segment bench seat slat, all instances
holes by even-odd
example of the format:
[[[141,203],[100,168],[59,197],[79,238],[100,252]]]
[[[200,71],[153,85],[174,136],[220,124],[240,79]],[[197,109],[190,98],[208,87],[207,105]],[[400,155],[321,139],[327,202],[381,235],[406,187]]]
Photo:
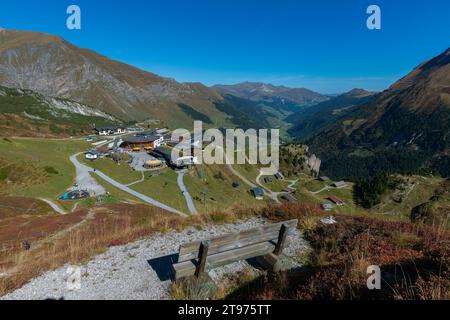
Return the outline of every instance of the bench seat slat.
[[[209,251],[211,255],[225,250],[230,250],[254,243],[277,239],[282,224],[286,224],[289,228],[296,228],[298,220],[291,220],[289,221],[266,225],[256,228],[240,232],[241,233],[234,233],[210,239],[210,244]],[[179,262],[181,262],[197,258],[201,242],[202,241],[196,241],[190,243],[184,244],[180,246],[179,255]],[[277,234],[273,238],[272,234]],[[241,246],[239,242],[243,244]],[[238,245],[236,245],[237,241]]]
[[[244,260],[258,256],[265,255],[271,253],[275,249],[275,245],[270,242],[264,242],[252,245],[251,245],[233,250],[219,253],[208,256],[206,260],[206,271],[238,261]],[[187,261],[183,261],[173,265],[175,280],[183,277],[191,276],[195,274],[196,266],[191,260]]]
[[[259,244],[257,243],[272,241],[276,243],[278,239],[279,235],[279,231],[275,231],[273,232],[260,234],[252,237],[236,238],[237,239],[233,242],[222,245],[216,243],[214,246],[210,245],[209,250],[209,255],[210,255],[237,249],[248,246],[254,244]],[[179,255],[178,262],[181,262],[196,259],[198,258],[198,251],[193,252],[183,255]],[[292,230],[289,232],[292,233]]]

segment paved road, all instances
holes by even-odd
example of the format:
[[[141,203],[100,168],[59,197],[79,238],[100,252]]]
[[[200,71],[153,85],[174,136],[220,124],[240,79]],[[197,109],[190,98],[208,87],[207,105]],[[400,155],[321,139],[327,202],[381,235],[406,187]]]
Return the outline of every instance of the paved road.
[[[74,165],[76,169],[76,182],[79,189],[88,191],[92,195],[102,195],[106,193],[106,191],[90,174],[90,172],[93,172],[93,169],[83,164],[78,161],[77,157],[80,153],[70,156],[70,160]]]
[[[108,176],[101,172],[81,163],[78,161],[77,157],[80,153],[74,155],[70,157],[71,162],[75,165],[77,172],[77,183],[80,188],[90,191],[91,189],[95,189],[94,186],[99,186],[103,190],[103,194],[107,192],[104,189],[89,173],[94,173],[96,174],[110,184],[116,187],[125,192],[130,194],[143,201],[149,204],[163,209],[176,214],[183,216],[187,216],[186,214],[166,205],[155,200],[145,195],[135,191],[124,185],[114,180]],[[97,195],[100,193],[92,193]]]
[[[96,170],[94,173],[103,179],[110,184],[116,187],[125,192],[130,194],[143,201],[149,204],[163,209],[168,211],[179,215],[184,217],[188,216],[186,214],[164,204],[145,195],[133,190],[126,186],[114,180],[100,171]]]
[[[294,185],[300,180],[299,179],[295,180],[286,180],[291,183],[286,187],[292,190],[296,190],[296,188],[294,188]]]
[[[184,183],[183,178],[186,172],[186,170],[181,170],[177,171],[178,175],[177,180],[178,185],[181,191],[185,198],[188,208],[192,215],[193,214],[198,214],[198,212],[196,209],[192,199]]]

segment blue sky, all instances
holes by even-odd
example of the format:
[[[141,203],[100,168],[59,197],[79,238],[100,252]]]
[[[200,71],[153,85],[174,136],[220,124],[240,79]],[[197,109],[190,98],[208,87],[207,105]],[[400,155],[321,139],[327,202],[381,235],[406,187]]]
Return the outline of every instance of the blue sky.
[[[182,81],[202,82],[207,85],[248,81],[267,82],[294,87],[305,87],[324,93],[338,93],[357,87],[373,90],[383,90],[420,63],[442,52],[450,46],[450,24],[448,20],[450,1],[444,0],[409,1],[405,0],[317,0],[313,1],[289,0],[44,0],[37,1],[25,0],[2,1],[0,12],[0,26],[9,29],[41,31],[58,35],[79,46],[91,49],[110,57],[158,74]],[[66,27],[66,10],[69,4],[79,4],[82,14],[82,31],[69,31]],[[371,31],[366,28],[366,8],[372,4],[380,5],[382,12],[382,30]]]

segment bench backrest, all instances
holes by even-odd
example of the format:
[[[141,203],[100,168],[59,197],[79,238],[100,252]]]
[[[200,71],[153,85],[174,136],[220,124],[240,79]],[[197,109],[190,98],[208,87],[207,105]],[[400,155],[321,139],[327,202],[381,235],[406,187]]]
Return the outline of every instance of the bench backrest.
[[[292,220],[283,222],[265,225],[260,227],[240,232],[229,234],[214,238],[209,240],[209,244],[208,255],[211,255],[260,243],[268,241],[278,241],[280,230],[283,224],[287,226],[289,230],[293,230],[297,227],[298,220]],[[196,242],[187,243],[180,246],[178,262],[183,262],[198,258],[200,248],[202,241],[194,241]]]

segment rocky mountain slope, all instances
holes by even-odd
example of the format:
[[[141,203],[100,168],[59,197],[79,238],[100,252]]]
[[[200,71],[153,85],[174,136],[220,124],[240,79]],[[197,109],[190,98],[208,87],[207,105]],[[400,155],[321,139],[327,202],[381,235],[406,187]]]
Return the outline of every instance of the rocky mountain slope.
[[[383,93],[379,94],[377,98],[365,105],[355,109],[332,126],[326,128],[308,141],[314,151],[318,153],[323,161],[323,169],[332,176],[344,178],[352,178],[369,176],[384,171],[410,172],[422,168],[432,168],[444,175],[450,174],[448,167],[450,155],[450,48],[438,56],[420,65],[409,74]]]
[[[0,127],[2,130],[2,135],[50,136],[73,135],[80,133],[85,133],[91,131],[92,126],[110,126],[122,123],[112,116],[106,113],[76,102],[68,100],[44,96],[29,90],[15,89],[0,86]]]
[[[175,126],[191,124],[197,114],[215,124],[230,124],[229,117],[215,107],[214,102],[220,102],[224,99],[216,91],[196,83],[179,83],[174,80],[165,78],[110,59],[90,50],[79,48],[58,37],[35,32],[0,30],[0,86],[33,90],[44,95],[68,99],[92,106],[123,120],[159,119]]]

